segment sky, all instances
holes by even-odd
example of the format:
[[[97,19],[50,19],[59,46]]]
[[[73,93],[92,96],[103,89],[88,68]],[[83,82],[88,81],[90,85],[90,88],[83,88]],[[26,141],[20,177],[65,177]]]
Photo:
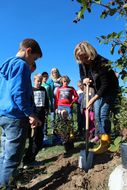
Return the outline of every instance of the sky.
[[[37,67],[36,71],[32,75],[32,82],[34,74],[41,73],[46,71],[50,74],[51,69],[55,67],[59,69],[61,75],[68,75],[71,80],[70,85],[74,87],[77,91],[77,81],[80,80],[79,71],[78,65],[74,57],[74,49],[76,44],[84,40],[87,41],[95,47],[98,53],[109,59],[113,61],[117,59],[117,52],[113,55],[110,54],[110,46],[104,45],[100,45],[96,38],[98,36],[105,35],[114,31],[117,32],[125,29],[126,25],[125,21],[121,19],[118,19],[118,16],[113,17],[109,17],[106,19],[100,19],[99,14],[100,16],[101,11],[99,6],[97,7],[94,6],[91,14],[87,13],[85,16],[85,19],[76,24],[72,22],[75,18],[75,13],[79,10],[80,6],[76,1],[68,0],[21,0],[23,1],[15,0],[5,0],[0,3],[0,56],[0,67],[7,58],[16,55],[20,42],[25,38],[33,38],[38,41],[42,49],[43,53],[43,57],[37,61]]]

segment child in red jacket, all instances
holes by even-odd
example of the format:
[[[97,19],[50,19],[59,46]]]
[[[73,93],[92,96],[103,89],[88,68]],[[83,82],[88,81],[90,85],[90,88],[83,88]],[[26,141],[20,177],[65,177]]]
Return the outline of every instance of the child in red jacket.
[[[72,117],[72,108],[74,103],[77,102],[78,98],[78,95],[76,91],[73,87],[67,85],[70,83],[70,80],[68,76],[64,76],[60,78],[62,79],[61,80],[62,86],[58,88],[57,93],[56,91],[56,95],[55,102],[56,110],[63,110],[63,109],[67,110],[70,117],[71,119]]]

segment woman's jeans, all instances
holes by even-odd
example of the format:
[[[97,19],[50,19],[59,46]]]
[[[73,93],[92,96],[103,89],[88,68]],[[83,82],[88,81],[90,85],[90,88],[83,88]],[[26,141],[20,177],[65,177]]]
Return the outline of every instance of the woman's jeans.
[[[111,124],[109,116],[112,105],[113,106],[115,99],[115,97],[111,96],[113,97],[109,97],[101,98],[95,101],[94,106],[95,121],[96,127],[95,135],[102,134],[110,134],[111,130]]]
[[[22,158],[26,140],[27,134],[28,118],[18,119],[9,118],[4,116],[1,116],[0,119],[0,126],[2,127],[1,144],[0,164],[0,187],[6,187],[6,190],[10,190],[11,189],[10,185],[13,180],[14,180],[16,172],[16,170],[20,163]]]

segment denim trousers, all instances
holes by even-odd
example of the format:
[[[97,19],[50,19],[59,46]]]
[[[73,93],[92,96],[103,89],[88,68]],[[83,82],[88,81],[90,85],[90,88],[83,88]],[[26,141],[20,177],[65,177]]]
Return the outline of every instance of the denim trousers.
[[[96,135],[103,134],[107,133],[105,134],[110,134],[111,130],[111,124],[109,116],[111,108],[114,102],[115,98],[115,96],[113,100],[113,97],[104,97],[103,99],[103,97],[95,101],[94,106],[95,122],[96,127],[95,134]]]
[[[51,125],[51,129],[54,129],[55,121],[56,113],[55,112],[51,112],[50,115]]]
[[[72,108],[68,106],[58,106],[58,110],[65,110],[63,109],[67,110],[68,113],[70,118],[72,119],[72,115],[73,117],[72,112]]]
[[[1,144],[0,164],[0,171],[1,169],[0,176],[0,187],[6,187],[6,190],[11,190],[11,184],[15,179],[17,168],[18,167],[20,163],[22,158],[26,140],[27,134],[28,118],[17,119],[5,117],[6,116],[1,116],[0,119],[0,127],[2,127]]]

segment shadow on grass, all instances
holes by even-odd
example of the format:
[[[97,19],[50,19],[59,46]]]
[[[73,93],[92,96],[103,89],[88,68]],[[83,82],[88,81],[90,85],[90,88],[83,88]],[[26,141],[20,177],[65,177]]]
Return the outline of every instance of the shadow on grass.
[[[48,189],[54,190],[58,188],[60,186],[68,181],[68,177],[71,172],[77,169],[77,166],[71,165],[69,164],[63,167],[61,167],[61,169],[55,172],[54,173],[52,176],[47,179],[44,180],[39,182],[32,187],[28,189],[32,190],[39,190],[39,189],[44,187],[45,190],[50,190]]]

